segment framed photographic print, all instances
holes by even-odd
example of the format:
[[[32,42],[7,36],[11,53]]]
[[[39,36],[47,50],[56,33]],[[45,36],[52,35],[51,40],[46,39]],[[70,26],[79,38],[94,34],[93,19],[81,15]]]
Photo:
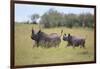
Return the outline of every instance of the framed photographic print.
[[[20,68],[35,67],[50,66],[65,65],[84,64],[92,63],[96,63],[96,6],[94,5],[86,5],[72,4],[54,3],[41,2],[25,1],[21,1],[13,0],[15,1],[11,1],[11,68]]]

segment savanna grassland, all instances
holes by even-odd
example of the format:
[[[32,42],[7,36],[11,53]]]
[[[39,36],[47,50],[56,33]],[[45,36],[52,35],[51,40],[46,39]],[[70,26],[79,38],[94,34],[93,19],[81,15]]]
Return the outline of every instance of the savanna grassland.
[[[38,30],[38,26],[33,24],[15,24],[15,65],[28,65],[43,64],[59,63],[79,62],[88,61],[93,61],[94,59],[94,46],[95,48],[94,43],[94,30],[89,28],[72,28],[72,29],[64,27],[50,28],[46,28],[48,29],[43,28],[42,31],[48,34],[51,33],[58,33],[59,36],[61,33],[62,28],[63,30],[63,35],[64,33],[68,34],[69,33],[75,36],[82,37],[86,38],[86,45],[85,43],[86,49],[78,47],[77,46],[74,50],[72,47],[67,47],[66,49],[67,42],[66,42],[62,40],[60,46],[57,48],[52,47],[50,48],[44,48],[38,47],[40,48],[34,47],[33,49],[33,42],[31,38],[31,32],[32,26],[33,28]]]

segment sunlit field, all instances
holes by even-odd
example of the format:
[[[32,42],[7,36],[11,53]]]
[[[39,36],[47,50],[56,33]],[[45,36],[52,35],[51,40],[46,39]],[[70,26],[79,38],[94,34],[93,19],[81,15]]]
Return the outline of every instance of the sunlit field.
[[[17,24],[19,23],[15,24],[15,65],[30,65],[45,64],[60,63],[64,63],[77,62],[92,61],[94,60],[94,46],[95,48],[94,43],[94,30],[89,28],[72,28],[72,29],[64,27],[49,28],[45,29],[47,28],[42,28],[42,31],[48,34],[53,33],[57,33],[59,36],[61,33],[62,28],[63,30],[63,35],[64,33],[68,34],[69,33],[73,35],[78,37],[82,37],[86,38],[86,45],[85,43],[86,49],[78,47],[75,48],[75,49],[72,47],[67,47],[66,49],[67,42],[66,42],[62,40],[59,47],[55,48],[55,47],[48,48],[44,48],[40,47],[39,48],[35,47],[33,49],[33,45],[34,41],[32,41],[31,37],[31,33],[32,27],[37,30],[39,30],[39,29],[38,25],[30,24]]]

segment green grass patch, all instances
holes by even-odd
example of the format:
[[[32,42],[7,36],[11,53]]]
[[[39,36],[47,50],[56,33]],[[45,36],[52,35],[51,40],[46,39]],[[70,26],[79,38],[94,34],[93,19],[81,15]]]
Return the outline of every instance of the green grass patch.
[[[46,29],[44,28],[41,30],[48,34],[51,33],[58,33],[59,35],[62,33],[60,33],[63,28],[63,34],[66,33],[66,34],[71,33],[73,35],[82,37],[86,38],[86,49],[81,48],[77,47],[74,49],[71,47],[67,47],[66,49],[67,42],[66,42],[62,40],[60,45],[59,48],[53,48],[55,47],[49,48],[40,48],[42,47],[37,48],[33,48],[33,42],[31,38],[31,31],[32,27],[35,29],[39,30],[38,26],[37,25],[29,24],[15,24],[15,65],[28,65],[43,64],[61,63],[77,62],[89,61],[93,61],[94,59],[94,31],[93,29],[85,28],[73,28],[71,29],[63,27],[53,28],[48,28]]]

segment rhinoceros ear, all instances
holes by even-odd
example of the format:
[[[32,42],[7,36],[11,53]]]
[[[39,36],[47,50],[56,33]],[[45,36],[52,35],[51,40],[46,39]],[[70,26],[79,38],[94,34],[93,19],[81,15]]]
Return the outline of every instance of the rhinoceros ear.
[[[41,32],[41,28],[38,32],[39,34]]]
[[[34,30],[32,26],[32,33],[34,33]]]
[[[70,36],[70,33],[67,35]]]

